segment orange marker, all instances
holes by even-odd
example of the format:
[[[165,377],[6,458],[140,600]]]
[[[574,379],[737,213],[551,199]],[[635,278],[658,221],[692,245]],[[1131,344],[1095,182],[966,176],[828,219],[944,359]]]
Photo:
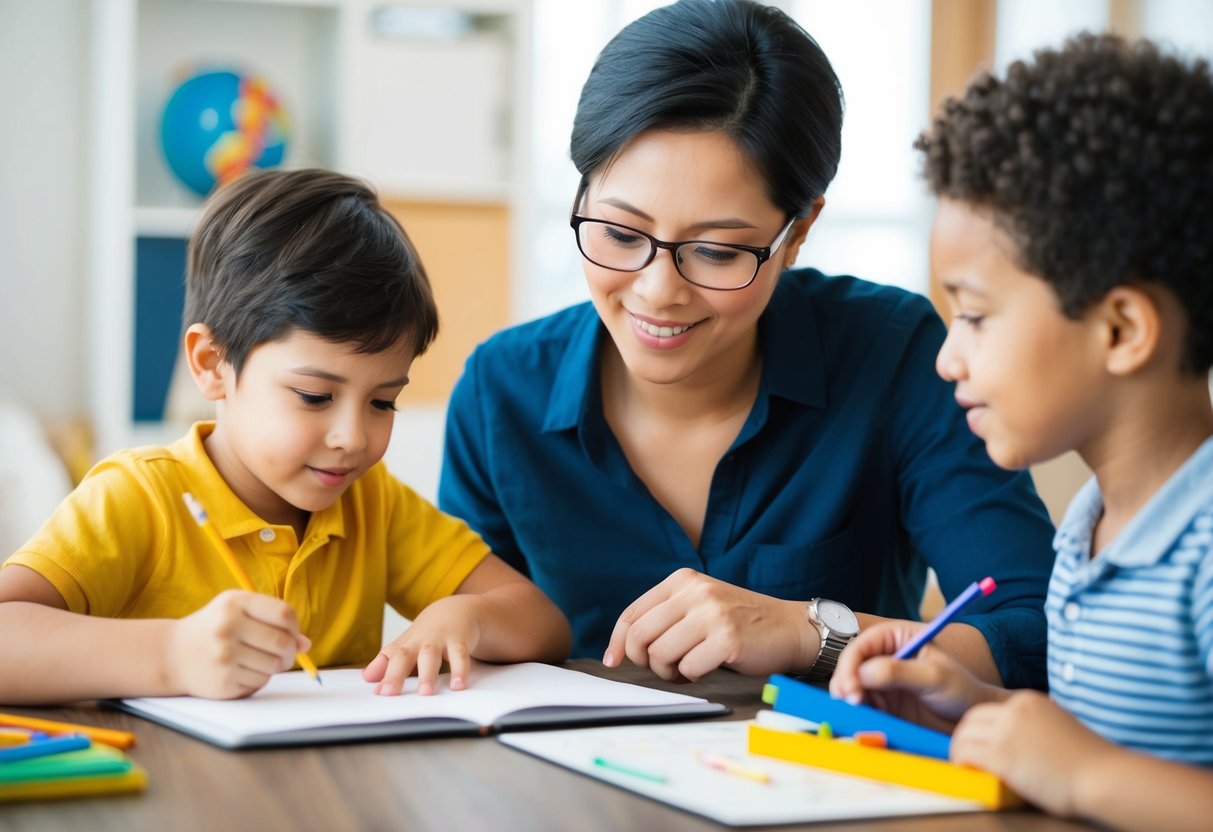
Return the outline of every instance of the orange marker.
[[[214,525],[210,523],[206,511],[198,500],[190,492],[183,493],[183,499],[190,513],[209,538],[242,588],[251,592],[257,592],[257,589],[239,562],[234,553]],[[322,684],[317,667],[306,653],[298,652],[295,660],[307,673],[319,683]]]
[[[887,736],[884,732],[878,731],[857,731],[853,734],[853,738],[858,745],[879,748],[887,748],[888,745]]]
[[[31,729],[49,734],[82,734],[97,742],[117,748],[129,748],[135,744],[135,735],[130,732],[59,722],[5,713],[0,713],[0,726]]]

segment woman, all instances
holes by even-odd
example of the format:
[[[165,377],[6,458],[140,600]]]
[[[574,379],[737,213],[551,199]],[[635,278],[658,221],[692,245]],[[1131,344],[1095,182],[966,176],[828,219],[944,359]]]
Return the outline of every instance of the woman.
[[[830,63],[810,36],[780,11],[741,0],[683,0],[631,23],[605,47],[583,89],[570,146],[581,179],[571,219],[592,301],[501,333],[476,350],[451,399],[439,500],[444,509],[467,519],[503,557],[535,580],[571,619],[577,656],[602,655],[609,666],[628,658],[667,679],[696,679],[722,665],[751,675],[788,671],[827,681],[840,651],[859,629],[883,617],[915,618],[929,564],[949,597],[987,574],[999,581],[997,594],[947,628],[936,641],[984,679],[1019,686],[1042,685],[1045,624],[1041,610],[1050,564],[1052,528],[1027,476],[1003,473],[991,463],[932,367],[945,330],[926,300],[901,290],[791,267],[821,209],[840,154],[842,95]]]

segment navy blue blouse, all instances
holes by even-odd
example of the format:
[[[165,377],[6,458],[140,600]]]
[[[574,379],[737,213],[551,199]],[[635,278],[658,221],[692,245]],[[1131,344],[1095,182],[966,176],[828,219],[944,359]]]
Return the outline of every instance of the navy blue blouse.
[[[956,618],[981,629],[1008,687],[1044,687],[1046,630],[1043,604],[1052,563],[1052,526],[1027,473],[1006,473],[992,464],[933,365],[946,331],[928,301],[916,294],[847,277],[804,269],[785,272],[759,324],[763,364],[759,394],[746,422],[714,472],[699,549],[633,471],[603,416],[598,356],[606,331],[589,303],[501,332],[476,348],[449,402],[439,507],[468,521],[501,557],[532,578],[570,618],[575,656],[601,657],[617,617],[627,605],[680,567],[689,567],[733,584],[783,599],[833,598],[861,612],[915,619],[929,564],[949,600],[974,580],[993,575],[999,589]]]

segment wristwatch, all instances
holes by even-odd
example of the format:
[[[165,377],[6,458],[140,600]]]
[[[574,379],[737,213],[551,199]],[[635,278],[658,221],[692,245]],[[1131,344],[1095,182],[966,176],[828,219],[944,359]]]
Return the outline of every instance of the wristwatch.
[[[834,672],[839,655],[846,646],[859,632],[858,620],[850,608],[839,602],[822,598],[814,598],[806,606],[806,617],[809,623],[816,628],[820,636],[821,646],[817,658],[805,676],[808,681],[815,683],[828,682]]]

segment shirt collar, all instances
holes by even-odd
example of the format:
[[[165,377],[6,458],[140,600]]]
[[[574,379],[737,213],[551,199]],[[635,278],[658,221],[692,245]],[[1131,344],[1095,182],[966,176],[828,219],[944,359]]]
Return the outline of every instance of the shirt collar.
[[[553,384],[543,427],[543,432],[553,432],[574,428],[579,424],[592,383],[596,383],[599,376],[596,364],[601,339],[607,335],[605,329],[591,303],[584,303],[581,310],[585,325],[575,327],[567,345]]]
[[[1155,564],[1168,552],[1196,515],[1205,507],[1213,490],[1213,438],[1205,441],[1150,499],[1099,556],[1102,561],[1124,567],[1140,567]],[[1096,480],[1092,477],[1075,496],[1055,536],[1055,548],[1058,552],[1075,551],[1083,555],[1090,552],[1094,529],[1103,513],[1102,497]]]
[[[173,444],[172,454],[183,463],[188,474],[190,491],[203,505],[210,521],[225,539],[232,539],[260,531],[270,524],[254,512],[234,493],[215,467],[203,444],[215,427],[215,421],[202,421],[194,424],[186,435]],[[344,537],[344,495],[328,508],[311,514],[307,530],[308,536],[331,537]],[[182,501],[181,510],[186,510]]]
[[[763,389],[766,393],[811,407],[824,407],[827,402],[827,382],[824,358],[814,307],[803,286],[781,279],[759,321],[759,342],[763,351]],[[596,363],[602,338],[609,337],[591,304],[586,303],[583,310],[588,313],[588,325],[576,328],[567,346],[553,385],[543,427],[545,433],[575,428],[588,404],[590,387],[599,378]]]

